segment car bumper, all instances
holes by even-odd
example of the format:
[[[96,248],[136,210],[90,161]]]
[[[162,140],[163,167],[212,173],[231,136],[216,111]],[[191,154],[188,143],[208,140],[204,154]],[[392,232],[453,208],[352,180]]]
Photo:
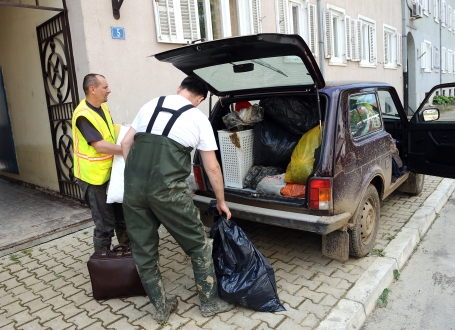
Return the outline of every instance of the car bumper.
[[[311,232],[323,235],[325,235],[342,228],[347,224],[352,215],[351,213],[347,212],[331,216],[321,216],[283,211],[252,206],[230,202],[226,202],[231,212],[233,218],[238,218],[273,225]],[[194,195],[193,200],[196,207],[202,210],[207,210],[209,203],[214,199],[207,197],[198,195]]]

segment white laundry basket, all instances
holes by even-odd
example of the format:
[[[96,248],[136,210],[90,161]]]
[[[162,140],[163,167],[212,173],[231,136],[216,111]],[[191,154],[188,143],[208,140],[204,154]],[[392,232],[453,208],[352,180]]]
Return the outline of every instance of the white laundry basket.
[[[253,165],[253,143],[254,137],[252,128],[249,130],[234,132],[223,130],[218,131],[218,132],[222,162],[224,183],[226,187],[244,188],[244,180],[248,171]]]

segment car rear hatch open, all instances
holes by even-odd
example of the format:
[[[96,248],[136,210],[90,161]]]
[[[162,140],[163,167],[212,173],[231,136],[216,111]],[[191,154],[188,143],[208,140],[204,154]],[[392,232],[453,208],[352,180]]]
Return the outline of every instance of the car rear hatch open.
[[[189,45],[154,55],[159,61],[171,63],[185,74],[198,76],[206,82],[211,93],[224,99],[238,100],[257,95],[267,95],[271,93],[299,93],[306,92],[312,95],[319,113],[319,124],[322,120],[318,90],[325,86],[325,81],[311,52],[303,39],[298,35],[266,34],[254,35],[230,38]],[[258,206],[273,203],[284,207],[301,206],[305,203],[303,199],[278,196],[273,197],[257,195],[247,189],[234,189],[227,186],[225,192],[227,198],[231,197],[237,199],[255,201]],[[222,128],[215,126],[211,117],[215,132]],[[195,163],[199,163],[196,154]]]
[[[325,82],[317,64],[310,50],[303,39],[297,35],[265,34],[254,35],[223,39],[191,45],[156,54],[155,56],[159,61],[171,63],[185,74],[198,76],[207,82],[209,89],[213,94],[218,96],[248,94],[252,94],[270,91],[287,91],[294,90],[319,89],[325,87]]]

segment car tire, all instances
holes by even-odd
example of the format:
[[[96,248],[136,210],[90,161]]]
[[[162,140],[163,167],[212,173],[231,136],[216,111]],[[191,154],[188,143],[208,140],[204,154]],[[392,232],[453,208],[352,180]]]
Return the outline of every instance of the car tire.
[[[371,251],[375,242],[378,230],[380,215],[380,200],[376,187],[370,184],[367,189],[353,217],[354,228],[350,230],[349,234],[350,236],[349,243],[350,247],[349,251],[350,255],[357,257],[363,257]]]
[[[408,177],[405,182],[399,186],[397,190],[401,192],[403,192],[411,194],[415,196],[419,195],[423,190],[424,180],[424,176],[423,174],[419,174],[412,172],[410,172]]]

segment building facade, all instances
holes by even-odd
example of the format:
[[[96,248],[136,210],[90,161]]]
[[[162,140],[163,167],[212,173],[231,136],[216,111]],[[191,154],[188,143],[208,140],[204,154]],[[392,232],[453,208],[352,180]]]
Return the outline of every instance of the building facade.
[[[424,98],[426,93],[435,85],[440,83],[453,82],[455,77],[454,63],[455,61],[455,0],[417,0],[415,1],[408,1],[405,8],[406,16],[406,25],[408,69],[408,93],[409,111],[415,111]],[[451,95],[446,96],[455,96],[455,91],[448,91]]]
[[[72,156],[70,122],[71,111],[84,96],[81,84],[86,73],[100,73],[106,77],[112,92],[107,103],[116,123],[130,123],[142,105],[156,96],[174,93],[184,75],[174,68],[155,59],[153,54],[191,43],[234,36],[261,33],[298,33],[307,42],[327,80],[360,80],[388,82],[403,94],[402,4],[395,0],[374,1],[370,0],[124,0],[119,9],[113,6],[119,1],[93,0],[12,0],[0,3],[0,75],[0,106],[0,122],[3,134],[0,140],[0,176],[28,183],[77,198],[77,189],[72,184]],[[413,62],[416,67],[421,63],[421,45],[427,41],[431,44],[431,52],[439,39],[433,33],[440,26],[430,14],[420,19],[407,21],[407,43],[409,50],[414,42]],[[424,75],[429,74],[436,81],[436,71],[431,63],[431,73],[415,68],[413,76],[409,70],[409,80],[415,79],[415,95],[422,93],[420,84],[429,84]],[[447,57],[445,65],[452,62],[443,77],[448,79],[453,73],[454,47],[448,39],[442,43]],[[443,28],[447,38],[455,33],[453,24]],[[201,108],[208,115],[208,102],[204,102]],[[430,24],[432,32],[423,24]],[[454,4],[450,4],[450,13],[454,8]]]

